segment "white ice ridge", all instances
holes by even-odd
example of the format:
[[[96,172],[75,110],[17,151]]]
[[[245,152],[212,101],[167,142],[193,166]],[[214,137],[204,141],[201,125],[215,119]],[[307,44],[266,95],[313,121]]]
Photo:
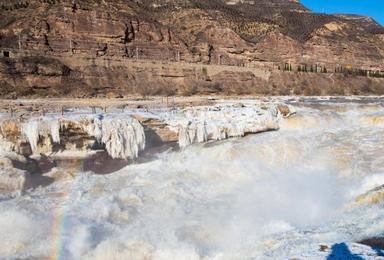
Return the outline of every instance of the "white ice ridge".
[[[263,107],[258,104],[219,104],[215,106],[194,107],[171,112],[154,111],[156,113],[149,113],[141,111],[131,111],[127,113],[114,113],[106,115],[82,115],[76,114],[63,117],[56,115],[49,117],[34,118],[22,124],[20,128],[23,137],[29,143],[34,155],[53,153],[54,143],[65,149],[78,149],[68,136],[72,134],[67,128],[78,129],[92,138],[85,140],[80,149],[85,150],[91,149],[96,141],[104,146],[110,157],[124,159],[135,159],[145,147],[146,138],[143,127],[138,120],[131,116],[139,114],[142,118],[157,118],[167,125],[167,129],[178,134],[179,147],[183,148],[191,144],[217,140],[221,140],[233,137],[241,137],[247,134],[279,129],[279,120],[282,116],[274,104]],[[74,135],[78,134],[81,139],[81,133],[75,131]],[[65,138],[59,134],[65,134]]]
[[[145,148],[145,139],[144,128],[137,120],[130,117],[126,118],[109,118],[87,117],[88,118],[72,119],[46,118],[37,120],[31,120],[24,123],[21,128],[22,133],[30,145],[33,153],[35,154],[39,152],[39,143],[44,137],[44,146],[52,146],[52,143],[60,143],[60,130],[67,128],[69,123],[72,122],[77,124],[84,129],[90,137],[94,137],[98,142],[104,144],[107,151],[111,157],[123,159],[134,159],[138,157],[139,152]]]
[[[106,119],[102,120],[95,118],[93,122],[85,127],[85,129],[89,135],[95,137],[100,142],[104,144],[107,151],[112,158],[129,159],[137,158],[140,151],[144,150],[145,146],[145,134],[143,126],[135,119],[131,118],[125,119]]]
[[[178,117],[171,119],[168,123],[172,126],[178,127],[179,135],[179,146],[182,148],[194,143],[202,143],[211,140],[221,140],[234,137],[241,137],[247,134],[279,129],[278,121],[281,117],[280,112],[274,107],[267,109],[262,109],[256,106],[250,107],[225,106],[223,107],[202,107],[190,108],[186,110]]]

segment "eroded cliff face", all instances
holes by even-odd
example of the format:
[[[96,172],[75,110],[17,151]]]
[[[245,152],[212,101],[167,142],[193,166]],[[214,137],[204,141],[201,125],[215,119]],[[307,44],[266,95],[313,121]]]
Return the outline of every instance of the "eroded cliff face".
[[[320,75],[303,75],[296,73],[283,74],[276,68],[290,62],[294,67],[300,64],[319,64],[331,71],[340,66],[381,70],[384,53],[384,29],[370,18],[355,16],[333,16],[312,14],[297,1],[272,1],[256,0],[252,1],[216,0],[212,1],[192,0],[125,1],[119,0],[103,1],[89,0],[85,1],[31,0],[16,1],[1,0],[0,5],[0,52],[0,81],[1,97],[37,96],[102,96],[112,92],[112,97],[128,94],[174,94],[183,95],[216,93],[249,94],[305,94],[311,91],[304,87],[308,81],[323,82],[331,86],[317,84],[315,93],[328,94],[336,93],[381,94],[384,88],[382,79]]]

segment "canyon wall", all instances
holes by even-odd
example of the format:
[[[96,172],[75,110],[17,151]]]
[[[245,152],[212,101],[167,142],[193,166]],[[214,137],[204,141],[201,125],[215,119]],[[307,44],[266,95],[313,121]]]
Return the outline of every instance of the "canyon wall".
[[[382,63],[384,52],[384,29],[370,18],[358,16],[336,16],[313,14],[296,1],[226,1],[222,0],[208,1],[164,1],[123,1],[119,0],[103,1],[89,0],[85,1],[31,0],[16,1],[0,0],[0,96],[9,98],[33,96],[49,97],[66,95],[75,97],[106,96],[118,96],[131,94],[154,95],[186,95],[215,93],[228,94],[302,94],[307,95],[380,94],[384,93],[384,80],[380,77],[367,77],[368,71],[380,73],[384,70]],[[298,72],[297,67],[304,66],[320,68],[327,73]],[[364,70],[364,76],[353,73],[333,73],[342,67],[349,71]],[[293,72],[282,70],[288,63]]]

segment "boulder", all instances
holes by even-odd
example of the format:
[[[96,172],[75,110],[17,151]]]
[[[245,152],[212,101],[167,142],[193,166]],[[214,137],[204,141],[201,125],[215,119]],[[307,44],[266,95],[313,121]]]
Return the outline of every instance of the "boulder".
[[[16,192],[19,193],[23,191],[26,186],[29,179],[30,179],[30,175],[26,172],[25,171],[14,168],[11,160],[7,158],[0,158],[0,193],[12,193]]]

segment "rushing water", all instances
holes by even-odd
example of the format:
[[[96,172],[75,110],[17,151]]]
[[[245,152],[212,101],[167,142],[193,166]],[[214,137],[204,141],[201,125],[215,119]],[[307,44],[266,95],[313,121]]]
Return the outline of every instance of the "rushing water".
[[[368,237],[384,235],[384,208],[380,205],[366,205],[350,206],[356,197],[384,183],[384,108],[379,102],[366,104],[350,103],[299,103],[295,104],[299,114],[282,122],[280,130],[212,144],[192,146],[180,152],[163,152],[153,161],[132,165],[110,175],[100,175],[84,172],[68,169],[68,176],[46,187],[29,191],[19,197],[0,201],[0,255],[5,258],[92,259],[284,259],[290,258],[324,259],[331,255],[331,251],[319,252],[319,244],[332,245],[343,242],[355,242]]]

